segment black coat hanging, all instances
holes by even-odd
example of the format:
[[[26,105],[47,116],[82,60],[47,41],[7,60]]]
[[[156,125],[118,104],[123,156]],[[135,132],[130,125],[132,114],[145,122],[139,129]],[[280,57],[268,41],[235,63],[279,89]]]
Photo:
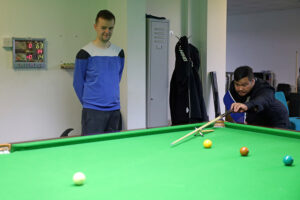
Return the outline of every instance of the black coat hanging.
[[[198,72],[200,68],[200,63],[199,52],[197,48],[192,45],[188,43],[188,39],[185,35],[179,39],[179,40],[175,48],[176,59],[175,66],[171,80],[170,89],[170,99],[169,97],[172,125],[192,123],[208,121],[208,118],[206,110],[205,103],[203,97],[203,93],[202,84]]]

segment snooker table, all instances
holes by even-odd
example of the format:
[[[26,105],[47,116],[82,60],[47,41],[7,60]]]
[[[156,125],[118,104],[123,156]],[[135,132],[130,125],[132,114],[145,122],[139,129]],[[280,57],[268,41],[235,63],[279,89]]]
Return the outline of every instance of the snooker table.
[[[204,199],[257,200],[264,199],[281,200],[285,199],[292,200],[300,200],[300,132],[229,123],[225,122],[225,128],[207,127],[215,131],[206,134],[202,137],[193,135],[174,145],[169,145],[175,140],[203,125],[203,123],[138,130],[90,136],[72,137],[57,139],[11,144],[11,152],[7,154],[0,154],[0,200],[14,199],[31,200],[87,199],[120,200],[189,200]],[[86,183],[81,186],[74,185],[72,178],[73,174],[79,171],[86,175]],[[286,154],[290,155],[295,159],[292,166],[283,165],[283,159]],[[243,146],[249,147],[249,155],[245,157],[240,155],[239,149]],[[210,139],[213,143],[212,147],[207,149],[202,146],[204,139]]]

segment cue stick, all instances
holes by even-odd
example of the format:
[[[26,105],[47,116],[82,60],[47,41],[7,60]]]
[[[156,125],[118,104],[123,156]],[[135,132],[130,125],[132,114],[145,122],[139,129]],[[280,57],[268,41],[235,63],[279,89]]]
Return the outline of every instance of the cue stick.
[[[209,133],[215,131],[212,129],[208,129],[206,130],[200,130],[199,133],[201,136],[204,136],[203,133]],[[196,131],[195,136],[198,134]]]
[[[207,133],[215,131],[211,129],[207,130],[202,130],[201,132],[203,133]]]
[[[227,111],[216,118],[215,119],[208,122],[202,126],[189,133],[182,137],[171,143],[171,145],[173,145],[187,137],[197,132],[198,131],[199,131],[213,123],[224,117],[228,114],[232,112],[233,111],[229,110]]]

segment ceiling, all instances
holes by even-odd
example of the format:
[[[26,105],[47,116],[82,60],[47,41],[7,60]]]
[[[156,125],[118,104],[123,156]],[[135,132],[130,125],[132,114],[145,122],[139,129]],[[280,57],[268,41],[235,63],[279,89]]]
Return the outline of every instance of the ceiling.
[[[300,8],[300,0],[227,0],[227,9],[228,15],[235,15],[248,14],[265,12],[282,10],[286,10],[291,9]]]

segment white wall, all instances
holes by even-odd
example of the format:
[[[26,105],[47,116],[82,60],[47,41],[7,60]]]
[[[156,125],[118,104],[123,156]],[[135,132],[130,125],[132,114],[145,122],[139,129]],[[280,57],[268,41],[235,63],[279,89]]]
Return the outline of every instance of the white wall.
[[[0,10],[0,40],[4,37],[45,37],[48,42],[48,68],[43,70],[14,70],[12,66],[12,54],[11,49],[0,48],[0,143],[24,141],[57,137],[67,128],[74,128],[73,135],[78,135],[81,131],[81,106],[73,90],[72,84],[73,80],[73,70],[66,70],[60,69],[60,64],[66,62],[74,62],[75,56],[79,49],[94,39],[96,35],[93,28],[94,21],[98,11],[102,9],[109,9],[116,15],[116,24],[111,42],[125,49],[126,62],[121,83],[121,111],[123,115],[124,129],[130,129],[145,128],[146,109],[145,102],[146,95],[145,54],[145,0],[90,0],[85,2],[80,0],[63,0],[43,1],[33,0],[24,2],[20,0],[2,0]]]
[[[146,0],[127,0],[127,48],[128,56],[127,63],[128,69],[127,76],[128,94],[127,115],[127,129],[133,129],[146,128],[146,41],[146,30],[145,32],[146,27],[145,10],[146,4]]]
[[[116,13],[116,25],[120,27],[114,31],[114,35],[112,41],[121,45],[125,51],[125,62],[126,62],[121,83],[121,110],[123,118],[123,129],[140,129],[146,127],[146,60],[145,37],[145,29],[146,25],[145,16],[145,12],[146,5],[145,0],[108,0],[108,7],[112,12]]]
[[[167,0],[163,1],[155,0],[91,0],[84,2],[80,0],[60,0],[44,1],[32,0],[28,1],[14,0],[1,0],[0,15],[0,22],[1,26],[0,35],[1,45],[3,37],[36,37],[46,38],[48,42],[48,68],[43,70],[14,70],[12,66],[12,54],[11,49],[0,48],[0,143],[23,141],[57,137],[67,128],[74,128],[73,134],[80,134],[81,106],[72,88],[73,76],[73,71],[60,69],[60,64],[66,62],[74,62],[75,56],[80,48],[95,38],[93,26],[96,14],[101,9],[109,8],[116,16],[116,25],[112,39],[112,42],[125,49],[126,62],[121,84],[121,104],[125,129],[145,128],[146,119],[146,94],[145,27],[145,13],[167,17],[171,22],[171,30],[178,35],[186,35],[190,26],[197,27],[190,33],[205,32],[209,34],[213,31],[219,31],[216,37],[223,37],[224,26],[219,27],[217,23],[224,15],[224,3],[220,0],[210,0],[211,4],[204,0],[200,0],[208,6],[191,11],[189,7],[190,1],[180,0]],[[223,53],[223,41],[217,39],[215,43],[208,42],[201,51],[205,57],[220,47],[216,44],[221,43],[220,50],[212,59],[220,59],[219,65],[212,62],[211,66],[218,66],[218,70],[222,71]],[[208,19],[204,26],[196,20],[191,23],[187,13],[191,12],[198,13],[199,9],[208,10]],[[170,76],[173,71],[175,60],[175,55],[174,51],[177,38],[172,35],[170,46]],[[204,84],[206,101],[211,101],[210,84]],[[198,36],[193,34],[193,40],[198,48],[203,48],[198,41]],[[208,112],[212,115],[214,110],[209,106]],[[209,13],[216,14],[216,18],[209,17]],[[217,7],[215,12],[211,12],[213,6]],[[210,63],[210,57],[204,63]],[[212,68],[207,67],[206,73]],[[215,19],[212,24],[209,19]],[[223,88],[221,80],[219,87]],[[215,38],[207,38],[212,41]],[[206,39],[201,37],[199,41]]]
[[[75,56],[78,50],[87,43],[94,39],[95,35],[93,29],[94,19],[99,9],[106,7],[106,1],[92,0],[85,2],[78,0],[61,0],[43,1],[33,0],[29,1],[13,0],[1,0],[0,13],[0,22],[1,26],[0,35],[1,45],[3,37],[29,37],[46,38],[48,42],[48,65],[47,69],[25,70],[14,70],[12,66],[12,50],[0,47],[0,143],[21,141],[57,137],[67,128],[74,128],[73,134],[80,134],[81,105],[77,99],[72,87],[73,75],[73,71],[60,69],[60,64],[66,62],[74,62]]]
[[[214,111],[213,99],[209,74],[210,71],[217,71],[218,85],[221,106],[221,110],[225,110],[221,99],[225,92],[225,85],[226,41],[226,15],[227,1],[221,0],[166,0],[162,1],[156,0],[147,0],[147,13],[161,17],[165,17],[170,20],[170,29],[179,36],[184,35],[192,37],[189,40],[192,44],[198,48],[200,52],[201,62],[201,67],[202,71],[201,74],[204,92],[204,98],[210,120],[211,119],[215,118]],[[171,79],[175,63],[175,46],[178,41],[177,37],[171,35],[170,40],[169,75],[169,79]]]
[[[300,17],[300,9],[296,9],[292,10],[278,11],[245,15],[236,15],[228,17],[227,28],[227,71],[234,71],[235,68],[241,65],[251,65],[255,71],[270,70],[274,72],[278,83],[287,83],[295,86],[296,60],[296,51],[300,52],[300,27],[299,23]]]
[[[225,93],[225,87],[226,79],[225,81],[226,58],[226,27],[227,5],[227,0],[190,0],[189,9],[189,35],[191,35],[191,41],[200,51],[201,59],[201,63],[202,73],[201,73],[204,92],[204,99],[206,103],[207,110],[210,120],[215,119],[215,113],[211,82],[209,75],[209,72],[213,71],[217,71],[217,77],[219,96],[219,100],[221,112],[224,112],[224,107],[222,99]]]
[[[226,80],[225,76],[226,68],[226,30],[227,24],[226,26],[227,16],[227,0],[207,0],[208,4],[207,13],[208,11],[207,18],[208,16],[207,23],[207,72],[206,76],[208,79],[209,72],[213,71],[217,71],[217,76],[219,96],[219,101],[220,105],[221,113],[223,113],[225,109],[223,102],[223,97],[225,94],[225,90]],[[213,99],[211,82],[209,78],[209,90],[206,96],[209,108],[210,119],[214,119],[215,117]]]

